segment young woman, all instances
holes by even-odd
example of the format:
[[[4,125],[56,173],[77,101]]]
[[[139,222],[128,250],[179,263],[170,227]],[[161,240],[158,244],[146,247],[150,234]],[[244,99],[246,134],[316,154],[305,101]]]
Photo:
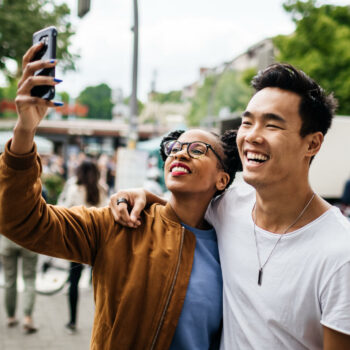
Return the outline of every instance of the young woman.
[[[69,208],[75,206],[82,205],[86,207],[102,207],[106,205],[107,201],[107,191],[99,184],[100,174],[98,167],[93,161],[86,159],[76,168],[76,176],[67,181],[66,185],[58,200],[58,204]],[[76,262],[70,262],[69,281],[69,291],[68,296],[70,320],[65,326],[68,332],[72,334],[76,332],[77,308],[79,296],[79,290],[78,288],[81,275],[84,265]]]
[[[29,62],[41,45],[28,49],[23,61],[24,73],[19,85],[16,101],[18,112],[18,119],[13,136],[0,159],[0,232],[17,243],[37,252],[86,264],[93,266],[93,284],[96,308],[90,349],[214,349],[219,338],[222,313],[222,281],[214,230],[205,221],[204,214],[211,199],[230,185],[240,164],[235,147],[235,134],[231,133],[222,138],[208,132],[197,130],[173,133],[163,140],[161,148],[165,160],[164,173],[166,184],[172,196],[166,206],[152,205],[142,214],[140,226],[134,230],[117,225],[109,208],[94,208],[76,207],[68,209],[62,207],[47,205],[41,197],[41,164],[33,140],[36,128],[45,115],[48,106],[54,106],[54,103],[31,97],[29,92],[34,85],[56,85],[52,78],[32,75],[37,70],[55,65],[49,62]]]

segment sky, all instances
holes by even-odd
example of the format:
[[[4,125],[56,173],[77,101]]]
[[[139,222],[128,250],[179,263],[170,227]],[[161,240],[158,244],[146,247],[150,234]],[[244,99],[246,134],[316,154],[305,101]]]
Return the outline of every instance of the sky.
[[[174,1],[154,0],[139,0],[139,58],[138,81],[138,98],[145,102],[154,76],[156,91],[166,92],[179,89],[199,79],[199,67],[212,67],[231,60],[262,39],[280,34],[291,34],[295,27],[289,15],[283,9],[281,0],[178,0]],[[91,0],[91,8],[89,13],[81,19],[77,17],[77,0],[64,0],[71,8],[72,13],[71,20],[77,33],[72,40],[71,51],[82,56],[77,63],[77,71],[64,74],[58,71],[64,82],[57,87],[57,91],[66,91],[75,98],[85,87],[106,83],[113,89],[122,89],[125,97],[131,94],[133,35],[131,29],[133,22],[133,0]],[[348,0],[329,0],[325,2],[340,5],[348,5]]]

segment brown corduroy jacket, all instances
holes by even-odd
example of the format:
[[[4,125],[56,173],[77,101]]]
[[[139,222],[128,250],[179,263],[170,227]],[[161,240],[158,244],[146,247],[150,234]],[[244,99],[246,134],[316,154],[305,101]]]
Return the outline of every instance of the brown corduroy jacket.
[[[109,208],[93,208],[75,207],[70,209],[46,204],[41,195],[41,163],[35,147],[30,154],[19,156],[9,152],[9,142],[0,158],[0,232],[22,246],[39,253],[83,263],[93,266],[93,278],[94,296],[96,307],[90,349],[99,350],[155,349],[160,350],[169,349],[183,305],[191,272],[195,246],[195,236],[189,231],[183,228],[171,206],[153,205],[143,213],[141,227],[134,229],[125,228],[115,223]]]

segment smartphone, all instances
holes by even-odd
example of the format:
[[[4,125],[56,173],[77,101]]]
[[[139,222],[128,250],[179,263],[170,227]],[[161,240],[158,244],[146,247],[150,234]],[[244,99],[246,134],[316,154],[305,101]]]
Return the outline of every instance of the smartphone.
[[[40,50],[36,54],[32,61],[41,60],[47,60],[56,59],[56,47],[57,31],[54,26],[50,26],[34,33],[33,36],[33,44],[37,44],[39,42],[43,42],[44,44]],[[55,95],[55,87],[47,85],[43,85],[39,86],[35,86],[31,91],[31,95],[42,98],[48,100],[52,100]],[[55,67],[50,68],[46,68],[39,70],[34,73],[35,76],[40,75],[46,76],[55,77]]]

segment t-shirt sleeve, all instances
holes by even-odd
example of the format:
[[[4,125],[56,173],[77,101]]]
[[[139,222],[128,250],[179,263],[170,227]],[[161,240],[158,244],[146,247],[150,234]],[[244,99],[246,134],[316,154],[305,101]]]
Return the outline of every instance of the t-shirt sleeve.
[[[332,276],[321,293],[321,305],[322,311],[321,324],[336,331],[350,335],[350,262],[347,262],[338,269]]]
[[[221,218],[220,216],[225,214],[226,212],[226,208],[230,207],[228,204],[231,199],[229,197],[231,193],[231,189],[229,188],[221,195],[211,200],[211,201],[207,209],[205,216],[206,221],[210,223],[214,228],[218,222],[220,222]]]

